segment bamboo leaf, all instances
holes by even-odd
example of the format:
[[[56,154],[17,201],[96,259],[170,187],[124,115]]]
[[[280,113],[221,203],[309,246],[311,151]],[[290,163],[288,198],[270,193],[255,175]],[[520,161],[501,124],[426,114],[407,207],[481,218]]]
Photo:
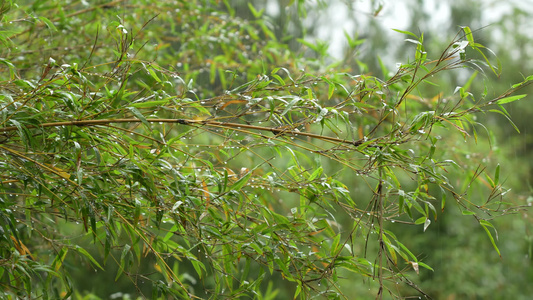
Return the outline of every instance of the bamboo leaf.
[[[232,185],[227,187],[226,193],[227,192],[231,190],[235,191],[239,191],[246,185],[250,178],[252,174],[252,172],[250,171],[245,175],[243,176],[239,179]]]
[[[149,73],[152,77],[153,78],[158,82],[161,83],[161,80],[157,75],[153,69],[149,68],[148,71]]]
[[[89,259],[92,263],[92,264],[96,265],[99,269],[104,270],[104,268],[94,259],[92,255],[90,255],[88,251],[83,248],[79,246],[78,246],[74,248],[76,251],[85,257]]]
[[[474,44],[474,40],[473,35],[471,29],[467,26],[462,27],[462,28],[465,34],[465,36],[469,43]]]
[[[500,172],[500,164],[498,164],[495,171],[494,181],[494,185],[497,186],[498,186],[499,182]]]
[[[260,18],[262,15],[264,11],[264,9],[262,9],[259,11],[256,10],[252,4],[253,3],[248,3],[248,6],[250,10],[255,18]]]
[[[393,30],[400,33],[409,35],[415,37],[418,41],[418,36],[411,32],[397,29],[391,29]]]
[[[521,94],[523,95],[518,95],[506,97],[498,100],[495,102],[498,104],[504,104],[516,101],[523,98],[527,96],[527,94]]]
[[[485,230],[494,248],[500,257],[501,257],[501,254],[499,249],[496,244],[495,240],[490,231],[488,227],[490,227],[494,228],[494,226],[492,224],[485,220],[480,220],[480,223]]]
[[[148,128],[151,128],[151,126],[150,124],[141,112],[135,107],[128,107],[129,110]]]
[[[39,16],[38,19],[45,23],[48,28],[53,31],[58,31],[58,30],[54,24],[47,18],[43,16]]]
[[[159,100],[143,102],[134,103],[130,104],[130,107],[139,108],[150,108],[158,106],[162,106],[168,103],[169,101],[169,99],[162,99],[164,100]]]

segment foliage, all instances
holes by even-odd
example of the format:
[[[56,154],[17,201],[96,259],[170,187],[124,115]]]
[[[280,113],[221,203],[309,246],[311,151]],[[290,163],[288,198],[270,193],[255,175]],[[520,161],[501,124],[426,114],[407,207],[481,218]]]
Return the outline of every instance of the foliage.
[[[393,231],[402,224],[414,224],[426,231],[452,200],[464,215],[472,218],[487,232],[487,240],[499,254],[492,217],[506,213],[499,167],[486,173],[484,167],[455,160],[444,139],[477,140],[479,130],[490,130],[476,120],[476,114],[491,112],[510,117],[502,105],[525,97],[513,93],[530,82],[530,76],[495,98],[469,93],[475,74],[462,86],[444,96],[423,95],[422,86],[434,84],[434,74],[468,66],[498,74],[499,66],[466,26],[437,57],[425,51],[424,36],[402,31],[415,54],[384,79],[365,74],[353,75],[349,69],[333,71],[319,59],[308,57],[279,38],[262,10],[248,3],[249,18],[239,17],[230,1],[180,1],[155,5],[147,1],[115,1],[93,5],[57,2],[9,3],[3,11],[1,93],[0,97],[1,167],[0,222],[1,283],[6,297],[53,298],[81,297],[82,281],[74,279],[76,272],[102,272],[115,268],[111,280],[127,278],[132,292],[147,298],[240,298],[272,299],[278,295],[305,299],[318,296],[347,298],[351,278],[367,279],[374,295],[400,297],[410,294],[424,294],[413,278],[423,269],[432,270]],[[325,45],[310,42],[299,36],[303,49],[323,54]],[[467,170],[458,184],[448,178],[447,173],[462,168]],[[294,8],[301,15],[307,11],[303,1],[295,1]],[[486,198],[473,197],[471,191],[482,186]]]

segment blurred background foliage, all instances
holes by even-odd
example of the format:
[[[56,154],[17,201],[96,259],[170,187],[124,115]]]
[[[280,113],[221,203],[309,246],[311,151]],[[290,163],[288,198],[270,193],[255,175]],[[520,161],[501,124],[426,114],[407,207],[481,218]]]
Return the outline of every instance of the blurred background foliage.
[[[530,28],[532,11],[520,2],[484,1],[372,1],[250,1],[228,0],[196,1],[4,1],[1,8],[1,78],[4,97],[19,90],[33,90],[32,82],[17,79],[28,78],[37,86],[48,76],[56,72],[58,80],[48,90],[63,90],[64,107],[69,107],[69,83],[64,74],[73,74],[78,84],[106,94],[106,101],[87,104],[83,109],[55,110],[53,118],[59,121],[114,117],[121,110],[129,91],[143,89],[132,97],[139,104],[129,111],[129,117],[164,118],[205,119],[216,113],[199,100],[223,101],[225,92],[253,81],[255,89],[262,81],[258,74],[270,74],[276,67],[304,85],[307,81],[296,74],[359,74],[388,80],[397,72],[397,62],[415,61],[413,43],[405,42],[406,35],[396,32],[393,28],[424,35],[425,50],[437,58],[464,26],[472,27],[476,39],[494,52],[502,67],[500,76],[496,76],[486,67],[443,72],[411,94],[420,111],[434,108],[439,100],[453,96],[457,86],[464,86],[476,76],[468,91],[477,97],[494,98],[533,72],[529,63],[533,47]],[[509,191],[503,199],[522,209],[508,211],[504,216],[490,219],[497,229],[499,257],[482,227],[449,197],[443,214],[439,208],[436,218],[426,230],[412,224],[389,223],[384,226],[433,271],[421,267],[418,276],[409,266],[404,267],[409,279],[433,299],[528,299],[533,292],[531,217],[527,208],[533,201],[531,194],[531,139],[529,119],[533,112],[529,100],[510,103],[506,108],[520,135],[503,114],[475,114],[475,118],[490,129],[477,128],[477,140],[464,138],[448,129],[433,128],[442,138],[439,155],[455,161],[459,167],[447,169],[450,182],[463,190],[479,166],[493,175],[499,163],[500,180]],[[75,299],[124,299],[150,296],[165,276],[158,273],[160,260],[145,250],[125,251],[123,247],[93,246],[105,240],[105,231],[97,240],[85,231],[92,225],[61,222],[57,226],[43,225],[55,238],[69,245],[79,244],[88,251],[87,255],[68,256],[61,267],[69,271]],[[304,168],[312,174],[317,165],[344,184],[359,207],[366,207],[372,197],[372,191],[360,179],[332,160],[309,158],[295,153]],[[373,277],[361,278],[348,271],[339,271],[339,285],[349,299],[375,298],[379,284]],[[198,266],[185,261],[169,265],[197,295],[223,294],[212,290],[216,275],[199,282],[196,276]],[[274,275],[254,290],[256,299],[292,298],[297,287],[280,275]],[[3,210],[22,197],[10,185],[24,179],[11,177],[3,164]],[[229,149],[228,168],[238,171],[262,163],[262,159],[242,155]],[[225,140],[192,131],[179,142],[182,147],[221,143]],[[281,201],[268,205],[286,214],[300,200],[286,188],[273,196]],[[143,101],[163,101],[175,95],[181,99],[193,99],[186,106],[148,110]],[[483,202],[490,192],[486,178],[468,192],[473,202]],[[224,104],[225,112],[217,112],[217,117],[231,116],[244,111],[237,102]],[[104,256],[116,258],[117,264],[107,263],[104,271],[88,258]],[[388,286],[399,295],[421,295],[407,285]],[[40,247],[34,234],[26,236],[23,243],[36,253]],[[351,228],[353,219],[341,212],[335,219],[342,227]],[[328,85],[322,81],[314,92],[317,98],[328,97]],[[124,259],[132,263],[127,275],[116,278]],[[72,140],[43,151],[54,153],[59,149],[76,147]],[[145,141],[136,145],[148,157],[154,145]],[[135,240],[135,234],[123,228],[118,239]],[[273,163],[280,173],[289,160],[286,156]],[[3,248],[9,243],[21,253],[25,248],[5,236]],[[406,191],[417,186],[406,177],[400,179]],[[57,157],[50,159],[56,166],[74,164]],[[48,139],[66,137],[65,129],[58,129]],[[373,261],[377,246],[368,244],[369,261]],[[153,234],[166,235],[171,225],[164,225]],[[122,132],[139,132],[137,127],[123,125]],[[49,251],[49,264],[63,251]],[[95,140],[104,141],[104,134],[94,130]],[[335,89],[335,96],[342,97],[345,92]],[[16,115],[21,120],[34,118],[21,114]],[[260,277],[263,271],[253,270],[255,276]],[[520,92],[530,94],[530,87]],[[4,217],[2,227],[10,222]],[[435,191],[437,199],[443,196]]]
[[[353,35],[366,39],[358,48],[345,51],[345,57],[356,58],[365,62],[370,73],[381,74],[379,58],[390,64],[403,56],[409,45],[400,41],[390,29],[399,27],[398,23],[407,25],[399,28],[413,32],[424,32],[426,49],[430,52],[443,48],[459,26],[467,25],[476,30],[476,38],[493,51],[502,64],[500,77],[487,73],[477,75],[484,81],[472,85],[471,92],[478,95],[488,88],[490,94],[503,90],[533,71],[531,65],[525,62],[530,60],[532,45],[531,33],[527,28],[531,24],[532,6],[518,1],[504,2],[487,0],[467,1],[417,1],[375,1],[370,6],[365,5],[349,19],[354,25]],[[531,291],[528,282],[533,274],[532,263],[533,240],[531,230],[532,219],[527,210],[508,216],[496,219],[502,254],[501,260],[491,251],[478,230],[469,219],[456,217],[461,213],[450,209],[440,219],[435,226],[423,234],[415,228],[407,226],[402,230],[394,230],[398,235],[409,240],[409,246],[418,249],[435,271],[421,275],[421,286],[437,299],[504,299],[508,298],[527,299]],[[506,186],[512,189],[505,199],[517,205],[532,206],[531,192],[531,124],[528,120],[533,113],[529,101],[511,103],[507,109],[519,130],[520,134],[499,114],[477,115],[480,121],[491,128],[492,135],[481,138],[478,143],[465,146],[475,154],[462,154],[463,141],[448,141],[450,149],[456,158],[466,163],[492,165],[497,162],[501,164]],[[468,75],[461,72],[450,72],[438,77],[438,88],[431,87],[420,94],[430,97],[463,85]],[[378,16],[362,17],[361,11],[371,12],[368,8],[383,7]],[[488,139],[491,144],[490,151],[486,151]],[[524,91],[531,95],[531,86]],[[383,40],[392,42],[383,44]]]

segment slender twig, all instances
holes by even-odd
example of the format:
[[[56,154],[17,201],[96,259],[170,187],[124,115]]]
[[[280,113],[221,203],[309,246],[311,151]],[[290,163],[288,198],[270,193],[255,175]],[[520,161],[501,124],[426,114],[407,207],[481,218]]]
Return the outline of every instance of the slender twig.
[[[38,125],[25,125],[27,129],[37,128],[71,126],[81,126],[79,127],[89,126],[106,125],[120,123],[140,123],[144,121],[151,123],[173,123],[185,125],[195,125],[216,127],[223,128],[248,129],[271,132],[276,135],[283,135],[304,136],[328,141],[336,143],[349,144],[355,146],[359,146],[368,141],[361,140],[353,141],[322,135],[281,128],[274,128],[254,125],[206,120],[178,119],[147,119],[143,120],[135,118],[120,118],[118,119],[103,119],[91,120],[69,121],[45,123]],[[18,127],[14,126],[0,128],[0,132],[18,131]],[[377,145],[369,145],[369,147],[380,147]]]

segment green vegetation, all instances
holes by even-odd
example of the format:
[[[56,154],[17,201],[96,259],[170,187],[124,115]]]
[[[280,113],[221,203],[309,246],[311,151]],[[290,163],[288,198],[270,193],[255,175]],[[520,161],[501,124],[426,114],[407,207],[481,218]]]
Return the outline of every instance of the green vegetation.
[[[479,78],[501,75],[502,64],[466,25],[446,45],[435,51],[426,49],[427,35],[395,30],[406,39],[408,52],[394,71],[376,57],[377,66],[347,55],[345,62],[335,62],[327,56],[328,43],[312,38],[317,24],[306,26],[305,15],[319,13],[325,4],[294,1],[281,5],[279,15],[269,15],[264,4],[245,1],[119,1],[88,3],[84,1],[3,1],[1,6],[0,107],[0,281],[2,298],[48,299],[207,299],[246,298],[260,299],[361,298],[444,297],[450,295],[465,298],[496,296],[500,287],[478,289],[462,273],[478,269],[485,281],[501,283],[497,269],[486,272],[481,265],[504,265],[508,245],[500,246],[496,216],[512,222],[520,222],[521,203],[507,198],[508,149],[497,150],[500,130],[490,114],[505,118],[505,126],[519,131],[506,107],[527,96],[521,91],[533,78],[526,76],[495,92]],[[491,258],[463,261],[452,248],[473,249],[480,244]],[[367,42],[347,33],[348,54]],[[442,257],[469,270],[442,267]],[[462,75],[465,81],[457,84],[446,74]],[[468,242],[442,236],[462,236],[468,230]],[[446,278],[437,288],[432,278]],[[518,167],[516,176],[526,173]]]

